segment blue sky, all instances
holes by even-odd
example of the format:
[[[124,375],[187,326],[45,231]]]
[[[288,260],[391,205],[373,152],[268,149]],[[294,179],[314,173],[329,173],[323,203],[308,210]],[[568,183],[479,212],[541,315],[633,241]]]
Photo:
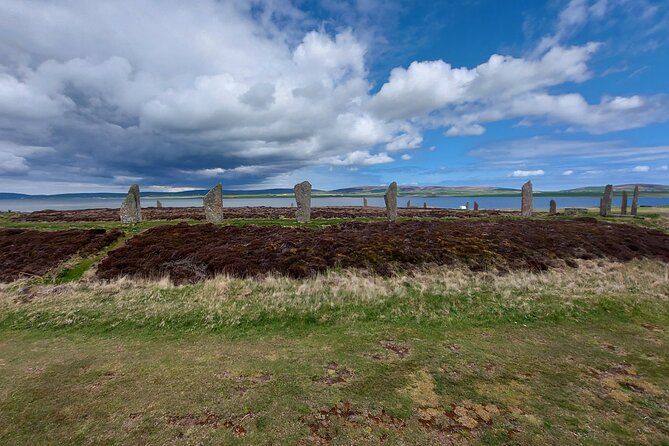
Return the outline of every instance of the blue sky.
[[[3,0],[0,11],[0,191],[32,193],[119,191],[136,181],[143,189],[168,190],[208,187],[220,181],[229,189],[289,187],[307,178],[318,189],[384,184],[519,186],[530,178],[540,191],[610,183],[669,183],[669,5],[666,1],[634,0],[475,1],[285,0],[179,2],[175,1],[121,0],[112,2]]]

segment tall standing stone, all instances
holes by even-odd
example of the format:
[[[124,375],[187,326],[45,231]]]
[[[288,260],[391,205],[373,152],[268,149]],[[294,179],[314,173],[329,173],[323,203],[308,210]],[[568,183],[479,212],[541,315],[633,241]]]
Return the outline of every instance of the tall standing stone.
[[[405,207],[410,208],[411,206],[411,202],[409,199],[407,202],[407,206]]]
[[[138,184],[133,184],[130,188],[120,210],[120,219],[123,224],[135,224],[141,222],[141,215],[140,192]]]
[[[223,223],[223,208],[222,195],[223,195],[221,182],[219,183],[211,189],[203,198],[203,204],[206,221],[211,223],[218,224]]]
[[[389,186],[387,190],[384,195],[384,199],[386,207],[387,215],[388,220],[393,221],[397,220],[397,200],[398,188],[396,182],[392,182]]]
[[[522,187],[521,196],[521,216],[526,217],[531,217],[533,212],[533,192],[532,185],[531,181],[527,181]]]
[[[157,208],[161,208],[163,207],[161,201],[157,200],[156,202],[156,206]]]
[[[363,207],[368,207],[368,202],[366,197],[363,197]]]
[[[631,215],[636,216],[637,216],[638,207],[639,193],[639,187],[638,185],[634,187],[631,209]]]
[[[601,202],[600,211],[600,216],[606,216],[611,215],[612,202],[613,190],[613,186],[608,184],[605,188],[604,194]]]
[[[423,207],[425,209],[427,209],[427,204],[428,203],[424,202]]]
[[[477,201],[474,201],[474,205],[473,209],[474,211],[478,211],[479,209],[479,205]]]
[[[467,201],[465,206],[466,210],[469,210],[470,209],[470,205],[469,201]]]
[[[626,215],[627,213],[627,209],[628,195],[627,191],[623,191],[622,193],[621,208],[621,213],[622,215]]]
[[[305,223],[310,221],[311,211],[311,196],[312,186],[307,180],[294,186],[295,199],[297,204],[296,218],[299,223]]]
[[[553,216],[557,214],[557,205],[555,200],[550,200],[549,207],[549,215]]]

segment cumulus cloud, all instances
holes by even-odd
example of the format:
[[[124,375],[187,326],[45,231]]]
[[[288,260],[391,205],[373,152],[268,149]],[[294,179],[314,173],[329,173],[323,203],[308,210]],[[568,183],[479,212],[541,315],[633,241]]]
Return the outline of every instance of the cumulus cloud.
[[[510,175],[510,177],[517,178],[527,177],[542,176],[545,174],[544,170],[539,169],[537,170],[519,170],[513,171]]]
[[[647,172],[650,170],[650,166],[640,165],[639,166],[635,166],[632,170],[634,172],[638,172],[636,173],[643,172]]]
[[[574,171],[572,170],[566,170],[562,172],[563,177],[564,176],[568,176],[573,175]]]
[[[661,165],[663,166],[659,166],[658,169],[660,171],[667,171],[669,170],[669,166],[665,165]]]
[[[361,29],[340,27],[334,32],[288,2],[231,0],[224,2],[209,0],[188,4],[176,0],[95,2],[67,0],[60,2],[7,0],[0,3],[0,138],[12,142],[18,147],[52,147],[53,152],[28,153],[0,149],[0,172],[60,182],[116,183],[124,178],[137,178],[154,187],[199,186],[219,177],[237,184],[263,184],[265,178],[293,178],[281,175],[318,165],[356,167],[394,162],[390,153],[421,148],[424,132],[435,128],[449,136],[482,135],[485,124],[513,118],[565,126],[594,133],[629,129],[666,118],[669,101],[665,96],[611,96],[592,104],[576,93],[553,94],[550,88],[569,83],[581,83],[593,77],[588,63],[600,44],[565,45],[558,39],[539,54],[522,57],[494,54],[475,67],[455,67],[443,60],[417,61],[392,69],[377,90],[369,71],[369,41],[360,40]],[[609,9],[602,1],[589,5],[585,15],[600,16]],[[559,20],[577,25],[583,7],[575,8]],[[33,165],[41,166],[41,174],[34,173]]]
[[[407,154],[403,154],[401,157],[401,159],[407,161],[412,159],[411,155]]]

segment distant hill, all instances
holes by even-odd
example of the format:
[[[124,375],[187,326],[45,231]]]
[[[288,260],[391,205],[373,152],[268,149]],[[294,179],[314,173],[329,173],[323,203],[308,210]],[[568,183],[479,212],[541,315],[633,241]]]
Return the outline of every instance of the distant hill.
[[[614,185],[612,190],[621,192],[624,191],[632,192],[637,185],[639,187],[640,192],[651,193],[669,193],[669,185],[649,184],[622,184],[620,185]],[[600,194],[604,192],[605,186],[588,186],[584,187],[560,191],[562,193],[595,193]]]
[[[520,193],[520,189],[483,186],[425,186],[401,185],[398,192],[403,195],[463,196],[515,196]],[[0,193],[0,199],[87,198],[124,198],[126,193],[75,193],[48,195],[32,195],[12,193]],[[327,191],[314,189],[313,193],[317,196],[352,196],[381,195],[386,192],[387,185],[380,186],[358,186]],[[293,188],[283,188],[252,190],[228,190],[224,188],[223,192],[226,197],[237,196],[261,197],[293,195]],[[605,186],[589,186],[572,189],[557,191],[535,191],[536,195],[575,196],[589,196],[602,195]],[[163,197],[182,198],[202,197],[208,192],[207,188],[177,192],[163,192],[143,191],[140,196],[147,198],[159,198]],[[669,195],[669,185],[647,184],[639,184],[640,191],[645,194],[654,194]],[[614,192],[620,192],[626,189],[629,193],[635,188],[635,184],[614,185]]]

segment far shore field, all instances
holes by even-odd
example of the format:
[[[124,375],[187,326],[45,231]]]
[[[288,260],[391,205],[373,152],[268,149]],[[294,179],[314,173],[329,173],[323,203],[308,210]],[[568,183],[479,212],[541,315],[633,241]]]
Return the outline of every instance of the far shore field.
[[[521,219],[517,211],[425,210],[420,207],[401,210],[398,223],[385,222],[382,210],[355,208],[314,209],[314,220],[298,226],[291,208],[238,210],[217,226],[202,221],[201,209],[175,208],[147,211],[144,222],[122,226],[115,210],[0,213],[0,338],[0,444],[194,444],[403,445],[668,444],[669,435],[669,207],[641,207],[638,217],[600,217],[593,207],[586,216],[573,217],[536,212],[532,219]]]

